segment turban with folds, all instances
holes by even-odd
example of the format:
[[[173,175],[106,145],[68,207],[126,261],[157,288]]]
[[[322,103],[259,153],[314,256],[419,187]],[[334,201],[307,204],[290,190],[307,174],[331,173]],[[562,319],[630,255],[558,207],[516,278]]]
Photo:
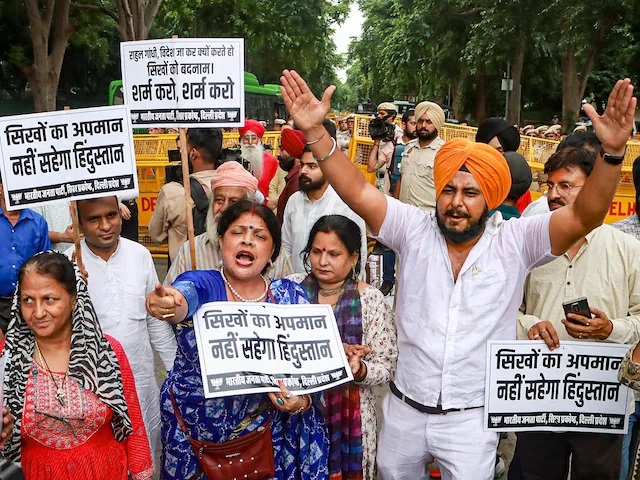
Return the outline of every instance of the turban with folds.
[[[475,141],[488,144],[494,137],[496,137],[505,151],[517,151],[519,147],[521,139],[517,128],[502,118],[498,117],[492,117],[485,120],[478,128]]]
[[[436,198],[440,195],[445,186],[463,166],[472,174],[479,186],[487,204],[488,209],[494,209],[504,201],[511,188],[511,177],[509,167],[503,155],[495,149],[485,144],[461,138],[456,138],[446,142],[437,152],[434,165],[434,178],[436,189]]]
[[[418,104],[415,108],[415,120],[417,121],[426,113],[428,114],[429,118],[437,130],[441,132],[445,122],[445,116],[444,112],[440,106],[433,102],[425,101]]]
[[[242,137],[249,131],[251,131],[261,138],[263,137],[265,131],[265,127],[259,122],[255,120],[247,119],[244,126],[238,129],[240,137]]]
[[[258,179],[245,169],[239,162],[233,161],[229,161],[224,163],[217,168],[211,181],[211,187],[212,191],[219,187],[244,187],[254,192],[258,189]]]
[[[282,131],[280,142],[281,147],[290,155],[294,158],[299,159],[301,158],[303,151],[306,145],[306,139],[302,131],[288,128]]]

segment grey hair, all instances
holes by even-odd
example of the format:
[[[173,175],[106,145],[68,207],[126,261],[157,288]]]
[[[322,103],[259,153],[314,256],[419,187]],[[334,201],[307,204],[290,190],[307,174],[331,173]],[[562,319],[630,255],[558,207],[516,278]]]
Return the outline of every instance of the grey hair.
[[[217,223],[218,218],[214,217],[213,212],[214,192],[212,191],[209,203],[209,208],[207,212],[206,223],[206,232],[207,238],[211,243],[217,247],[219,246],[218,237],[217,227]],[[246,198],[244,199],[254,202],[257,200],[255,192],[247,188],[246,191]],[[217,217],[219,217],[219,213]]]

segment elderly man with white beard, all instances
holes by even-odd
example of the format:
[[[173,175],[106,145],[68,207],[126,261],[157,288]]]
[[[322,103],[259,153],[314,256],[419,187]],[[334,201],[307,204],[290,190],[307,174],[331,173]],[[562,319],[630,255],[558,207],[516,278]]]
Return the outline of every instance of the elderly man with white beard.
[[[271,154],[263,149],[262,139],[265,129],[258,121],[247,119],[243,128],[239,128],[240,142],[242,158],[249,163],[250,170],[254,177],[258,178],[258,189],[266,199],[268,197],[269,185],[276,173],[278,166],[278,160]]]
[[[212,197],[210,207],[207,217],[206,232],[195,237],[195,247],[196,265],[199,270],[218,270],[222,264],[222,257],[218,240],[217,223],[220,216],[229,206],[241,200],[256,200],[256,191],[258,187],[258,180],[246,170],[237,161],[224,162],[216,171],[211,182]],[[191,269],[191,257],[189,243],[185,242],[179,250],[164,281],[164,285],[171,285],[180,274]],[[266,275],[271,278],[282,278],[293,273],[290,257],[282,250],[279,256],[268,269]]]

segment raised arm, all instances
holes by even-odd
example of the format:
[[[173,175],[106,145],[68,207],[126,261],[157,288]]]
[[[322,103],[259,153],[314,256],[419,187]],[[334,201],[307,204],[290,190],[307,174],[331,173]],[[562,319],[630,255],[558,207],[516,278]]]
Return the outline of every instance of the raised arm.
[[[560,255],[567,251],[573,244],[603,222],[620,180],[621,164],[613,165],[604,161],[601,154],[599,154],[594,168],[573,204],[558,209],[553,213],[550,223],[550,237],[553,255]],[[591,120],[596,134],[602,145],[602,150],[609,155],[624,156],[626,149],[626,143],[632,130],[637,100],[633,95],[633,88],[628,78],[616,83],[610,95],[605,112],[601,117],[590,104],[584,104],[584,110]]]
[[[282,86],[281,90],[285,104],[295,123],[304,133],[311,150],[318,162],[325,177],[345,203],[364,220],[374,234],[378,234],[386,213],[387,206],[385,195],[368,182],[357,168],[337,146],[334,140],[327,134],[322,122],[330,110],[330,100],[336,86],[329,86],[325,91],[321,101],[316,98],[300,75],[294,71],[284,70],[281,79]]]

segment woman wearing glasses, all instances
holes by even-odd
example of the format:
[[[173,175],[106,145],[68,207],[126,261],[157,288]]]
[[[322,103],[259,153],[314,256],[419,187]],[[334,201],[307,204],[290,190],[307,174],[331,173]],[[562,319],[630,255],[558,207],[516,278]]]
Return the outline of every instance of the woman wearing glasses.
[[[26,479],[96,479],[134,480],[151,479],[153,472],[152,458],[131,370],[123,349],[117,341],[103,335],[87,291],[87,286],[78,269],[62,254],[48,252],[32,257],[22,266],[5,343],[0,345],[7,357],[4,387],[5,402],[15,419],[13,434],[3,452],[6,457],[21,462]]]

